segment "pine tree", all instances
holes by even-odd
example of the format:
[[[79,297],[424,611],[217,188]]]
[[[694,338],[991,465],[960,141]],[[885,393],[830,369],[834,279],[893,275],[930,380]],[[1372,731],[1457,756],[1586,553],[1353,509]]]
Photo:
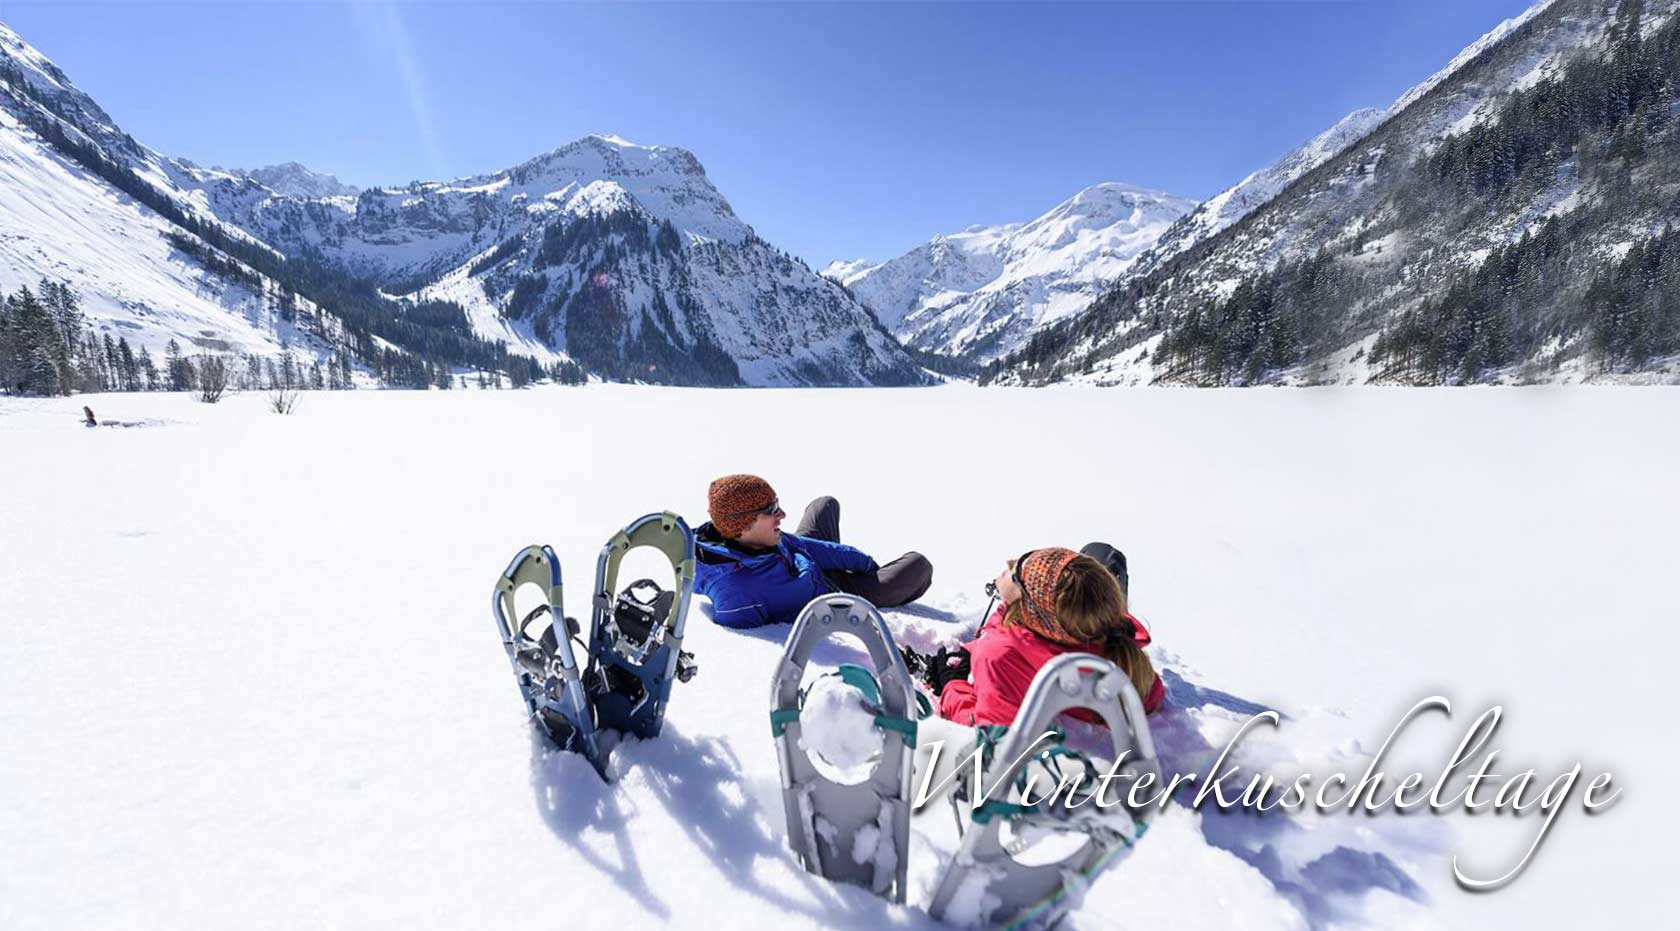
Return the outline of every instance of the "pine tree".
[[[104,379],[101,365],[102,359],[101,354],[98,350],[99,342],[91,327],[84,324],[83,331],[77,342],[77,390],[85,392],[95,392],[104,390]]]
[[[72,373],[64,340],[49,311],[26,286],[6,299],[6,370],[8,390],[25,395],[50,395],[68,393],[71,388],[70,380]]]
[[[157,391],[159,387],[159,375],[152,358],[146,348],[142,347],[139,354],[138,361],[139,370],[146,391]]]
[[[118,341],[117,349],[120,367],[120,382],[124,391],[140,391],[140,379],[138,363],[126,338],[122,337]]]
[[[184,370],[184,361],[179,343],[172,337],[166,345],[165,362],[165,373],[167,380],[167,390],[172,391],[184,391],[189,387]]]
[[[21,338],[12,308],[12,298],[4,292],[0,290],[0,392],[11,394],[21,392]]]

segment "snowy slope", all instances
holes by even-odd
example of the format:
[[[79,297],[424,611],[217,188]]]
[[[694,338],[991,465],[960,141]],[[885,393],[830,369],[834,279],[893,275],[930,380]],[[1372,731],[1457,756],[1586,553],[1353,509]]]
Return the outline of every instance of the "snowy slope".
[[[1273,198],[1295,180],[1364,137],[1387,117],[1387,113],[1372,107],[1354,111],[1289,154],[1202,203],[1165,233],[1159,239],[1132,269],[1134,275],[1143,274],[1201,241],[1218,233]]]
[[[1503,21],[1460,52],[1444,67],[1410,89],[1388,108],[1387,115],[1397,114],[1408,107],[1444,81],[1450,78],[1461,69],[1552,5],[1556,0],[1537,0],[1532,5],[1516,16]]]
[[[170,338],[186,349],[278,355],[284,344],[309,353],[311,340],[280,320],[272,303],[243,283],[218,276],[183,254],[165,237],[182,232],[169,221],[115,189],[58,152],[20,119],[32,102],[15,93],[0,76],[0,289],[10,290],[48,278],[69,283],[81,296],[83,309],[97,330],[159,355]],[[48,95],[76,119],[76,130],[169,191],[169,164],[122,133],[96,104],[72,86],[57,68],[0,23],[0,65],[10,65],[40,93]]]
[[[1357,143],[1387,119],[1401,112],[1549,6],[1554,0],[1540,0],[1524,12],[1502,22],[1460,52],[1446,66],[1411,88],[1386,109],[1364,108],[1353,111],[1325,131],[1281,159],[1256,172],[1202,204],[1165,234],[1131,269],[1131,277],[1144,275],[1201,241],[1210,238],[1277,196],[1298,178]],[[1483,102],[1478,96],[1471,105],[1472,109]]]
[[[844,284],[908,345],[932,352],[989,359],[1017,348],[1034,329],[1082,310],[1168,228],[1194,206],[1194,201],[1115,182],[1090,186],[1029,223],[972,227],[960,233],[938,236],[906,254],[878,266],[860,262],[833,262],[824,273]]]
[[[1361,111],[1309,144],[1299,172],[1286,172],[1242,210],[1240,218],[1222,228],[1199,210],[1136,262],[1123,285],[1104,294],[1077,323],[1048,336],[1041,355],[1055,360],[1033,374],[1012,363],[1002,381],[1070,379],[1105,384],[1141,384],[1170,373],[1155,368],[1153,351],[1164,329],[1230,296],[1236,288],[1286,263],[1324,254],[1363,291],[1336,304],[1311,360],[1282,376],[1285,380],[1359,382],[1373,375],[1364,351],[1379,328],[1432,295],[1432,288],[1472,271],[1490,253],[1537,232],[1546,220],[1595,206],[1606,194],[1586,183],[1574,158],[1561,165],[1549,183],[1527,183],[1494,210],[1438,189],[1444,181],[1419,181],[1413,168],[1448,138],[1486,121],[1513,94],[1552,74],[1577,55],[1605,55],[1617,5],[1580,0],[1542,0],[1520,15],[1501,23],[1383,111]],[[1673,212],[1631,205],[1624,215],[1604,223],[1589,218],[1574,252],[1597,255],[1660,229]],[[1556,351],[1547,359],[1530,359],[1546,379],[1577,380],[1581,373],[1554,365]],[[1660,159],[1645,174],[1658,198],[1671,182],[1668,160]],[[1675,14],[1672,0],[1655,0],[1643,6],[1653,25]],[[1563,354],[1572,359],[1582,346],[1573,338]],[[1208,223],[1208,236],[1189,227]]]
[[[0,487],[31,490],[9,499],[0,551],[0,925],[12,931],[54,928],[421,928],[596,924],[602,927],[928,929],[927,885],[951,845],[951,812],[938,806],[915,818],[911,897],[902,909],[802,874],[786,846],[765,701],[784,626],[739,634],[709,624],[702,599],[688,620],[700,677],[676,691],[663,737],[619,748],[610,790],[577,758],[533,746],[487,607],[492,580],[521,545],[553,543],[568,573],[567,608],[582,614],[598,547],[627,518],[665,507],[698,518],[708,478],[745,467],[765,473],[788,503],[831,492],[844,502],[844,537],[878,556],[916,547],[937,566],[925,604],[889,617],[901,640],[924,647],[967,632],[984,604],[979,585],[1025,548],[1109,537],[1130,553],[1134,604],[1152,628],[1172,703],[1151,725],[1170,759],[1197,762],[1257,705],[1287,713],[1276,735],[1251,744],[1254,756],[1358,771],[1407,706],[1439,690],[1453,699],[1455,715],[1420,718],[1387,756],[1388,772],[1438,771],[1475,714],[1503,703],[1497,772],[1612,769],[1629,791],[1596,818],[1566,807],[1526,873],[1503,892],[1472,896],[1451,884],[1448,854],[1481,872],[1510,865],[1538,832],[1540,817],[1215,818],[1175,806],[1074,915],[1074,928],[1663,927],[1677,813],[1660,788],[1676,764],[1665,659],[1680,645],[1667,617],[1675,433],[1648,428],[1673,414],[1675,390],[1209,392],[975,389],[727,392],[596,386],[568,391],[311,393],[284,419],[246,395],[209,408],[182,396],[122,395],[0,402],[0,449]],[[1033,506],[978,507],[1023,484],[1018,460],[971,454],[1002,422],[1021,445],[1049,446],[1079,465],[1034,490]],[[577,455],[619,445],[649,413],[711,424],[706,442],[679,444],[677,457]],[[810,454],[833,440],[831,424],[872,416],[887,396],[896,416],[876,421],[875,455],[842,459]],[[97,589],[78,595],[63,584],[72,563],[98,575]],[[120,427],[81,428],[83,402]],[[779,443],[761,443],[765,422],[785,425]],[[852,656],[840,646],[818,657],[825,666]]]

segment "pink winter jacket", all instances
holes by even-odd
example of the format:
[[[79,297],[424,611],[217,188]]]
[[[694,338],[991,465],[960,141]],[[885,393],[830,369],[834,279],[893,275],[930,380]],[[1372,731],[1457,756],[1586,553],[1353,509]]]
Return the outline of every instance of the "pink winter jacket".
[[[1035,674],[1054,656],[1079,650],[1052,642],[1020,626],[1005,626],[1002,622],[1005,606],[1000,605],[980,630],[975,639],[966,645],[971,661],[971,681],[955,681],[946,685],[938,699],[940,717],[965,725],[1012,724]],[[1154,713],[1164,701],[1164,686],[1158,674],[1149,692],[1142,696],[1146,712]],[[1137,644],[1141,647],[1150,644],[1150,634],[1134,616]]]

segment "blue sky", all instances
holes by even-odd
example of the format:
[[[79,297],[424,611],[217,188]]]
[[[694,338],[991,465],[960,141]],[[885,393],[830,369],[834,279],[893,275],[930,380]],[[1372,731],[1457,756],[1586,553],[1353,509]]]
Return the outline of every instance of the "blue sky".
[[[1089,184],[1113,179],[1204,199],[1280,156],[1359,106],[1385,106],[1529,0],[1051,4],[721,4],[107,2],[0,0],[0,17],[59,64],[131,133],[153,148],[208,164],[250,166],[295,160],[364,186],[494,171],[594,131],[692,150],[738,213],[769,240],[819,267],[834,258],[890,258],[938,232],[1032,218]]]

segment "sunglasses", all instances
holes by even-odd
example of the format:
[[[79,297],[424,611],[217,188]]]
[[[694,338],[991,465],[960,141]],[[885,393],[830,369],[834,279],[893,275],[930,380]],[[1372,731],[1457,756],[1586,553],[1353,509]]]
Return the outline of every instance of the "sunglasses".
[[[1037,550],[1029,550],[1021,555],[1014,563],[1011,569],[1011,579],[1021,592],[1021,600],[1031,612],[1039,618],[1041,622],[1048,626],[1053,625],[1053,612],[1048,611],[1040,605],[1025,585],[1022,574],[1023,568],[1027,560],[1036,554]]]
[[[774,499],[766,506],[737,513],[725,515],[725,519],[732,519],[741,517],[765,515],[766,516],[772,516],[781,511],[779,504],[779,499]]]
[[[1014,583],[1024,591],[1025,587],[1021,572],[1025,562],[1037,552],[1035,548],[1024,553],[1014,561],[1011,567],[1011,578]]]

